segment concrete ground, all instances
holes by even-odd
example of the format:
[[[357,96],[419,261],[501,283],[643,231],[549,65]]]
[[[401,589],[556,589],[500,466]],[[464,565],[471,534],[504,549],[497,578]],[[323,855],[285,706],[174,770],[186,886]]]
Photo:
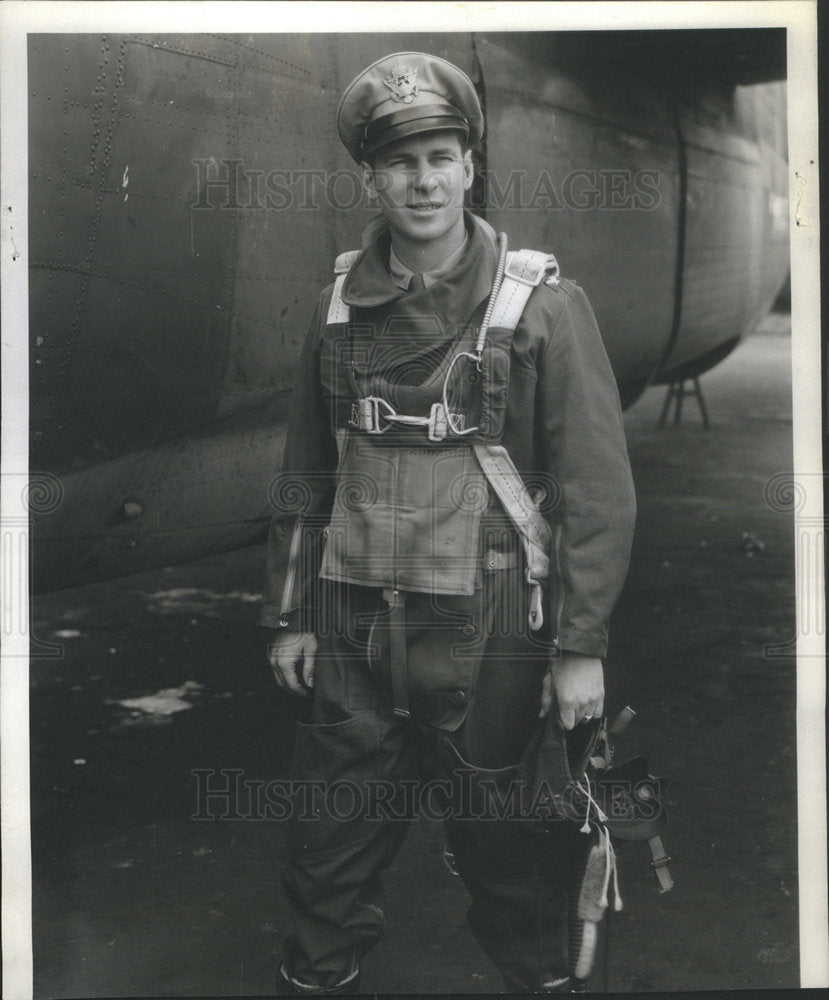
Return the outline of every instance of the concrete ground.
[[[34,606],[36,640],[63,646],[61,658],[40,658],[32,664],[32,807],[35,997],[267,995],[271,990],[286,914],[277,876],[284,856],[280,823],[250,817],[243,796],[236,819],[193,818],[220,811],[221,799],[198,802],[199,781],[220,787],[235,768],[247,782],[285,775],[295,712],[269,677],[255,620],[263,559],[261,547],[189,565],[39,597]],[[644,845],[627,845],[619,858],[624,910],[612,918],[606,987],[615,992],[797,986],[798,980],[795,766],[795,662],[783,647],[794,635],[793,519],[766,503],[764,489],[772,475],[792,469],[790,345],[785,322],[774,315],[723,364],[701,378],[713,427],[704,432],[692,400],[679,427],[655,428],[665,389],[652,389],[625,416],[640,505],[639,525],[630,575],[614,619],[607,671],[610,714],[631,703],[640,716],[616,751],[620,758],[644,749],[654,771],[669,777],[670,826],[665,839],[677,888],[660,897]],[[416,823],[388,876],[388,937],[364,962],[363,990],[370,994],[499,992],[502,980],[477,948],[464,922],[465,893],[440,863],[441,830],[426,820]],[[154,694],[155,701],[121,704]],[[606,985],[600,966],[594,985]]]

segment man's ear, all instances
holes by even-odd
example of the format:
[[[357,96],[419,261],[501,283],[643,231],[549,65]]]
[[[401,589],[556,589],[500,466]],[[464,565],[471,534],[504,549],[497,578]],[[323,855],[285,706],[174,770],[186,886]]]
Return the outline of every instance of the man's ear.
[[[466,150],[463,156],[464,178],[464,191],[468,190],[471,188],[474,178],[474,167],[471,150]]]
[[[366,161],[360,162],[361,176],[361,180],[363,188],[369,198],[374,199],[377,197],[377,189],[374,168]]]

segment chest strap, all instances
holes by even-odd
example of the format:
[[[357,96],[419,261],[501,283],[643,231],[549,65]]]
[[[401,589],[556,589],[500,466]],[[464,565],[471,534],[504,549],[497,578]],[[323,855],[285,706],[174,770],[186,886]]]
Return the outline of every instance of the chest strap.
[[[394,426],[424,427],[427,431],[428,439],[433,442],[444,441],[448,435],[448,421],[443,404],[438,402],[431,405],[429,417],[399,414],[384,398],[377,396],[366,396],[352,403],[350,423],[356,428],[372,435],[384,434]],[[454,426],[463,428],[465,418],[462,413],[451,413]]]

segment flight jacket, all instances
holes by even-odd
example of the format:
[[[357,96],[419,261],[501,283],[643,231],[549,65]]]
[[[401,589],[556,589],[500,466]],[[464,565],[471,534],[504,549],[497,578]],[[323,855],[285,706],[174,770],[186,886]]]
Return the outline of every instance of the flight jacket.
[[[635,519],[635,496],[626,447],[617,387],[591,306],[581,287],[564,278],[540,284],[531,294],[514,332],[491,329],[487,337],[503,344],[509,357],[505,411],[499,425],[499,440],[526,482],[553,483],[554,502],[550,517],[558,524],[556,552],[551,554],[559,586],[549,588],[547,619],[556,623],[558,648],[591,656],[606,655],[609,619],[627,573]],[[321,381],[320,361],[332,286],[323,290],[308,331],[297,370],[282,468],[270,487],[273,516],[268,537],[266,575],[260,621],[265,627],[313,631],[322,537],[334,498],[338,457],[332,408]],[[417,292],[424,314],[437,319],[437,327],[447,339],[458,329],[479,324],[489,296],[496,267],[495,233],[483,220],[466,213],[468,245],[457,266],[424,291]],[[388,230],[374,224],[360,258],[351,267],[341,293],[355,325],[380,337],[379,323],[403,294],[388,274]]]

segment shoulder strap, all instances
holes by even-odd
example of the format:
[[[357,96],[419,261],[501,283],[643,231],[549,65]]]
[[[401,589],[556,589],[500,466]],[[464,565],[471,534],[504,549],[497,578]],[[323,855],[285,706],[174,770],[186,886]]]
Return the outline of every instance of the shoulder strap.
[[[339,324],[348,322],[350,315],[349,306],[342,300],[342,288],[349,270],[363,251],[356,250],[343,253],[336,258],[334,270],[335,274],[335,279],[333,292],[327,315],[327,324]]]
[[[540,251],[522,249],[508,253],[502,283],[495,301],[489,326],[512,330],[516,327],[531,292],[543,281],[556,285],[559,280],[559,266],[554,256]]]
[[[559,267],[554,255],[532,250],[523,249],[508,253],[502,284],[495,301],[489,326],[515,330],[531,291],[543,281],[549,284],[559,284]],[[348,323],[350,312],[342,297],[342,288],[348,272],[363,251],[357,250],[343,253],[336,258],[334,271],[336,276],[327,318],[327,324]]]
[[[526,557],[528,582],[533,586],[529,621],[532,630],[542,627],[543,619],[540,581],[550,577],[551,528],[538,510],[508,452],[501,444],[475,442],[473,449],[484,474],[522,540]],[[515,329],[532,290],[544,281],[558,284],[559,267],[554,256],[540,251],[522,249],[507,254],[503,279],[493,306],[489,326],[511,330]]]

